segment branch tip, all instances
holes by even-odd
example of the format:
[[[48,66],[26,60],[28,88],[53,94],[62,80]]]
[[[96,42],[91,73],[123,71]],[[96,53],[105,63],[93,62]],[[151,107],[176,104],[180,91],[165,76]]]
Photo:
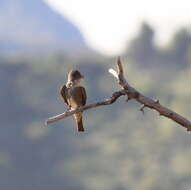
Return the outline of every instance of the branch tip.
[[[118,73],[113,69],[111,68],[107,71],[114,76],[116,78],[118,79],[116,80],[119,80]]]
[[[132,99],[129,97],[127,97],[126,102],[127,102]]]
[[[117,59],[117,64],[121,64],[121,59],[119,55]]]
[[[144,116],[144,108],[147,107],[143,104],[140,108],[140,110],[143,114]]]
[[[155,99],[155,104],[159,104],[159,99],[157,99],[156,101]]]
[[[120,57],[118,57],[117,62],[118,71],[118,75],[122,75],[123,77],[123,69]]]

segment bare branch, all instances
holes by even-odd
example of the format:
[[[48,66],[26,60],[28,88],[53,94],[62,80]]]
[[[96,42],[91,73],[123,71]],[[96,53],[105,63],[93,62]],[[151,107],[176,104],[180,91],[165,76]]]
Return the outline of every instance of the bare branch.
[[[140,111],[144,114],[144,109],[146,106],[144,104],[140,107]]]
[[[134,99],[143,105],[140,110],[144,113],[144,108],[147,107],[155,110],[159,112],[159,115],[161,115],[173,120],[174,121],[180,124],[181,126],[186,128],[188,130],[186,131],[191,131],[191,122],[182,116],[175,112],[163,106],[159,103],[159,100],[153,100],[143,95],[135,89],[128,84],[125,79],[123,73],[123,68],[121,63],[120,58],[118,58],[117,65],[118,73],[118,77],[115,76],[117,72],[114,70],[111,72],[110,72],[113,76],[119,80],[119,83],[124,90],[126,90],[128,98],[133,99]]]
[[[160,113],[158,114],[165,117],[166,117],[176,122],[182,126],[183,127],[187,129],[187,131],[191,131],[191,122],[185,118],[184,117],[160,104],[159,100],[154,100],[150,98],[145,96],[131,86],[129,85],[124,76],[124,73],[122,64],[120,58],[118,58],[117,63],[117,72],[113,69],[109,69],[109,73],[110,73],[117,79],[120,86],[121,86],[122,90],[115,92],[110,98],[103,101],[88,105],[82,107],[78,109],[74,110],[67,111],[63,113],[50,118],[45,121],[46,125],[57,121],[73,115],[73,114],[97,107],[107,105],[109,105],[115,102],[119,97],[123,95],[127,95],[127,101],[131,99],[134,99],[141,104],[143,105],[140,109],[144,114],[144,108],[147,107],[151,109],[153,109]]]
[[[109,70],[109,74],[110,73],[118,80],[119,80],[118,75],[118,74],[114,69],[110,68]]]
[[[117,60],[118,70],[118,74],[122,76],[124,75],[123,69],[120,57],[119,56]]]
[[[76,113],[85,111],[86,110],[101,106],[109,105],[114,103],[120,96],[125,95],[126,95],[126,91],[124,90],[120,90],[122,91],[118,91],[112,94],[112,96],[110,98],[100,102],[95,103],[81,107],[75,110],[73,110],[67,111],[63,113],[52,117],[47,119],[45,122],[45,125],[47,125],[54,122],[58,121],[62,119],[66,119],[64,118],[71,116]]]

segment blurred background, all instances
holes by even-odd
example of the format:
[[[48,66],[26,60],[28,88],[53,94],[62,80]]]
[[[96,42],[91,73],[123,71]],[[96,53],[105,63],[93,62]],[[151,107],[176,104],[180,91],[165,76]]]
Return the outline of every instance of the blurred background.
[[[75,190],[132,190],[136,189],[147,190],[189,190],[191,186],[191,141],[190,134],[177,124],[163,117],[159,117],[157,112],[145,108],[144,116],[139,110],[140,105],[133,100],[126,104],[123,96],[114,104],[84,112],[84,124],[86,131],[82,133],[77,133],[73,118],[68,118],[45,127],[44,122],[46,118],[63,112],[66,108],[59,96],[59,88],[66,80],[66,73],[73,68],[78,68],[85,76],[84,84],[88,95],[88,104],[108,97],[120,87],[107,71],[111,67],[115,67],[116,56],[121,55],[128,81],[136,88],[146,95],[154,99],[158,98],[162,104],[180,113],[190,119],[191,108],[190,104],[191,100],[191,22],[190,3],[184,0],[177,2],[170,0],[154,3],[149,0],[131,2],[126,0],[112,1],[89,1],[83,0],[79,2],[72,0],[0,0],[0,116],[1,120],[0,129],[0,188],[4,190],[50,190],[54,189]]]

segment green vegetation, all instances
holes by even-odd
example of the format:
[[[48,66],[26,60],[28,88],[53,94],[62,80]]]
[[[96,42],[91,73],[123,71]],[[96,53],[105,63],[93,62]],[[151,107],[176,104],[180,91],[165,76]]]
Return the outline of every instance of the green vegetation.
[[[188,190],[191,185],[191,167],[190,163],[191,155],[191,146],[190,134],[173,122],[160,116],[154,111],[146,109],[144,116],[139,110],[140,105],[132,100],[128,104],[124,103],[125,98],[120,98],[114,105],[94,109],[84,113],[84,124],[86,132],[82,134],[76,132],[74,121],[70,118],[51,125],[45,128],[44,121],[47,117],[63,112],[66,108],[59,96],[58,91],[61,84],[65,82],[67,71],[72,68],[78,68],[86,77],[83,84],[87,87],[88,103],[109,97],[111,93],[119,88],[114,80],[107,72],[108,68],[113,67],[115,59],[98,56],[80,56],[74,57],[56,53],[42,56],[14,56],[10,57],[2,56],[0,63],[0,84],[1,90],[0,97],[1,113],[0,142],[1,147],[0,152],[0,186],[5,190],[13,189],[18,190],[24,189],[31,190],[50,190],[54,189],[79,190],[85,189],[92,190],[123,190],[127,189],[154,190]],[[153,98],[159,98],[161,103],[190,118],[191,108],[190,104],[191,100],[191,55],[191,35],[185,30],[180,30],[174,37],[168,47],[162,49],[155,46],[153,41],[154,31],[150,26],[144,24],[141,32],[128,48],[123,59],[127,78],[136,88]]]

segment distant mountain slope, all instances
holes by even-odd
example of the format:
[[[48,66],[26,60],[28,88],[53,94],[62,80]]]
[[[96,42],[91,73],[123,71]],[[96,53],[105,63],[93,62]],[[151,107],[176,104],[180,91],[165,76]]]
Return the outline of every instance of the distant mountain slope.
[[[82,49],[86,47],[83,39],[79,31],[70,23],[60,15],[52,10],[44,1],[40,0],[1,0],[0,3],[0,52],[4,51],[27,50],[38,50],[44,48],[50,49],[61,48],[65,48],[69,50],[73,49]]]

